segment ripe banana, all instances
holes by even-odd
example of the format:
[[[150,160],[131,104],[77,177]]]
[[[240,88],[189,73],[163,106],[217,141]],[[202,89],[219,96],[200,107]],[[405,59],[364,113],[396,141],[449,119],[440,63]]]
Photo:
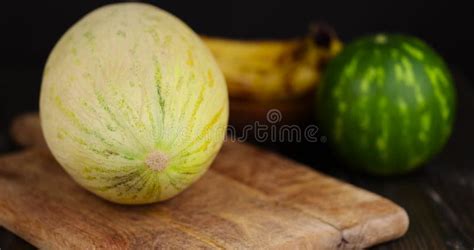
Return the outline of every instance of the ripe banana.
[[[235,98],[260,101],[294,99],[302,96],[314,89],[320,78],[323,65],[341,50],[342,44],[334,32],[325,32],[323,39],[318,39],[321,35],[321,29],[317,29],[305,37],[286,40],[258,40],[254,41],[229,39],[205,36],[201,36],[215,57],[226,79],[230,96]]]

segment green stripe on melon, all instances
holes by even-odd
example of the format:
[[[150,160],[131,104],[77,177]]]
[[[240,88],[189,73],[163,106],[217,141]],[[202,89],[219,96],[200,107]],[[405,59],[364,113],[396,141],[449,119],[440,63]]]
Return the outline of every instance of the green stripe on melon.
[[[406,172],[415,168],[440,151],[451,133],[454,118],[455,102],[455,92],[450,74],[443,60],[430,47],[420,40],[412,37],[392,34],[388,35],[380,34],[359,39],[351,43],[329,64],[322,81],[317,103],[321,124],[334,148],[348,164],[376,174],[389,174]]]

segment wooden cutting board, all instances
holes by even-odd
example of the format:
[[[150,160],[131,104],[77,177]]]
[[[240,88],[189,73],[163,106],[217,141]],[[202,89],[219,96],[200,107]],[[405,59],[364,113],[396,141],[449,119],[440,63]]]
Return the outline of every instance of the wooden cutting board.
[[[65,249],[104,248],[111,249],[142,248],[187,249],[202,248],[259,249],[263,248],[292,249],[341,249],[366,247],[403,236],[408,226],[408,217],[404,210],[389,200],[317,172],[305,166],[275,154],[247,144],[226,142],[211,168],[201,179],[175,198],[158,204],[138,206],[128,206],[113,204],[97,197],[78,186],[62,169],[48,151],[42,138],[37,115],[33,114],[17,119],[12,128],[13,138],[21,145],[28,146],[24,151],[0,157],[0,224],[38,247],[48,249]]]

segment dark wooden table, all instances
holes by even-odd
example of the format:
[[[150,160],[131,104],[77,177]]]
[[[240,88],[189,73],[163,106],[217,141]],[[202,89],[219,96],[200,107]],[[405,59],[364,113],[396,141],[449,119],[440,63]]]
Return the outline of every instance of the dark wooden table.
[[[405,208],[410,216],[410,227],[408,232],[403,238],[377,246],[376,249],[474,249],[474,90],[474,86],[461,72],[453,70],[456,81],[458,96],[457,118],[453,134],[446,147],[440,154],[418,171],[407,175],[384,178],[365,175],[346,168],[339,163],[326,144],[322,143],[306,143],[264,144],[263,146],[311,166],[320,171],[344,180],[391,199]],[[0,74],[3,78],[0,82],[0,153],[15,150],[7,135],[8,123],[14,116],[23,112],[37,110],[37,103],[41,70],[27,70],[1,69]],[[0,249],[35,249],[31,245],[5,229],[0,228]]]

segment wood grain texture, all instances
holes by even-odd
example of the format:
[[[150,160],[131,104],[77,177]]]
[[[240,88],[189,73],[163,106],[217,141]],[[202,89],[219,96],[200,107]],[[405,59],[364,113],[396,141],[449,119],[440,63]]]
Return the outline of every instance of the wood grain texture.
[[[341,249],[366,247],[403,236],[408,226],[408,218],[404,210],[389,200],[311,170],[305,166],[268,152],[245,144],[227,142],[211,168],[201,179],[180,195],[164,203],[142,206],[126,206],[113,204],[97,197],[78,186],[62,169],[45,148],[41,138],[37,116],[32,115],[21,118],[30,122],[16,122],[12,131],[16,141],[24,145],[38,145],[22,152],[0,157],[0,224],[40,248],[104,248],[119,249],[143,247],[164,248],[260,248]]]

